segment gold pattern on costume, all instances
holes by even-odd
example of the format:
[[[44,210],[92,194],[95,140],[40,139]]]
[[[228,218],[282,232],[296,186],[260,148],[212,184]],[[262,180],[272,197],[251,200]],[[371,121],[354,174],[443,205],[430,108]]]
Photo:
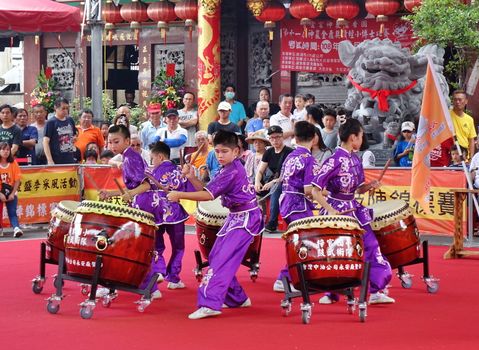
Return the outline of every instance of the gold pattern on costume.
[[[213,15],[219,8],[221,1],[222,0],[200,0],[200,3],[202,7],[203,7],[208,15]]]
[[[246,4],[251,13],[256,17],[256,16],[260,16],[262,12],[266,5],[267,1],[268,0],[247,0],[247,4]]]
[[[320,12],[324,10],[324,6],[325,0],[309,0],[310,4],[314,7],[316,11]]]

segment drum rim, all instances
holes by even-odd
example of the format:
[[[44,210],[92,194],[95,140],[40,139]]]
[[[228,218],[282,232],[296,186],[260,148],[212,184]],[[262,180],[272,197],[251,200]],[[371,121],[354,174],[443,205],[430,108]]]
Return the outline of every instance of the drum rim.
[[[69,200],[63,200],[65,201],[60,201],[55,208],[51,211],[51,215],[57,218],[62,221],[69,223],[71,223],[75,214],[75,210],[79,207],[80,202]],[[75,203],[77,204],[75,208],[76,209],[69,208],[65,204],[68,203]]]
[[[399,220],[403,220],[413,215],[412,211],[407,202],[400,200],[404,202],[402,206],[391,211],[377,216],[375,216],[373,211],[374,219],[371,223],[371,227],[375,230],[379,230],[384,228],[399,221]],[[369,207],[372,209],[374,208]]]
[[[83,213],[87,214],[90,213],[103,215],[107,215],[117,217],[126,217],[135,221],[143,223],[152,226],[156,227],[156,226],[153,214],[139,209],[129,207],[111,203],[97,201],[83,200],[75,211],[75,213]]]
[[[361,227],[358,221],[354,217],[341,215],[325,215],[321,216],[313,216],[296,220],[291,222],[288,226],[288,230],[284,233],[283,232],[282,238],[285,239],[292,233],[299,231],[300,229],[317,228],[330,228],[334,229],[357,230],[364,231]],[[326,225],[331,224],[333,225]]]

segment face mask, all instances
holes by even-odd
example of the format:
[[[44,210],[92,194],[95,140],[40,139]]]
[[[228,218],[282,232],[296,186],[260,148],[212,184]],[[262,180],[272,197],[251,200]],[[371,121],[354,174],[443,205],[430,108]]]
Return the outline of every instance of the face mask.
[[[231,100],[232,98],[233,100],[235,96],[235,92],[233,92],[227,91],[229,92],[225,92],[225,98]]]

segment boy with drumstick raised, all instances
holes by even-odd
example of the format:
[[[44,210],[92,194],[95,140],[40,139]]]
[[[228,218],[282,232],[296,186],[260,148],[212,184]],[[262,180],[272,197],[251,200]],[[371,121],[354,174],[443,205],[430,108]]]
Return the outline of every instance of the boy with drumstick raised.
[[[209,256],[209,268],[199,287],[198,294],[198,309],[189,315],[189,319],[199,319],[221,314],[222,307],[248,307],[252,304],[235,276],[252,240],[252,236],[259,235],[263,228],[262,215],[257,203],[253,185],[249,182],[245,169],[238,157],[239,151],[237,135],[231,132],[219,130],[215,135],[213,141],[216,156],[222,168],[214,179],[201,191],[187,193],[174,191],[168,193],[167,198],[171,201],[177,201],[183,199],[202,201],[212,200],[221,195],[222,205],[228,208],[230,212],[218,234]],[[190,179],[197,188],[200,184],[199,180]],[[191,170],[187,165],[183,173],[187,173]]]
[[[314,172],[314,178],[312,182],[313,188],[312,193],[313,197],[322,207],[320,214],[325,215],[346,215],[355,217],[365,232],[363,236],[365,253],[365,260],[370,263],[370,304],[389,303],[395,303],[394,299],[383,293],[392,276],[391,267],[389,263],[380,251],[379,245],[370,225],[373,220],[372,210],[361,205],[354,197],[356,192],[363,193],[379,187],[380,183],[376,180],[366,184],[361,160],[355,153],[360,149],[363,138],[363,129],[361,123],[356,119],[349,119],[339,127],[339,134],[341,145],[332,156],[325,161],[318,172]],[[327,294],[320,299],[320,303],[329,304],[338,300],[338,296],[334,294]],[[326,199],[323,195],[322,190],[326,190],[330,193]]]

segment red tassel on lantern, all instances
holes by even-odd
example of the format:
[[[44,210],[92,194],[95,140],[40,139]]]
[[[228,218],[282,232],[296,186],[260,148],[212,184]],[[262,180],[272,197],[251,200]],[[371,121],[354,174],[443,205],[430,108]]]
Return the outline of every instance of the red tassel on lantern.
[[[344,27],[347,27],[348,21],[356,17],[359,13],[360,9],[358,4],[353,0],[330,0],[327,5],[326,10],[327,15],[331,18],[336,19],[336,24],[341,30],[341,39],[344,35]]]
[[[193,28],[197,22],[198,14],[198,6],[196,0],[183,0],[175,5],[174,10],[177,17],[185,21],[185,28],[189,33],[189,37],[190,43],[192,40],[192,34]]]
[[[384,23],[388,20],[387,16],[392,15],[397,12],[400,7],[399,1],[395,0],[366,0],[365,7],[367,12],[375,16],[377,21],[381,22],[380,29],[380,33],[382,34],[384,30]]]
[[[312,20],[320,15],[321,11],[316,11],[313,5],[307,0],[294,0],[290,6],[289,11],[291,15],[295,18],[300,19],[300,23],[304,28],[304,37],[307,37],[307,26],[312,24]]]
[[[137,45],[139,45],[139,33],[141,29],[141,23],[148,21],[149,17],[148,18],[147,10],[148,6],[140,1],[136,0],[132,0],[132,3],[125,4],[121,7],[120,12],[121,16],[125,21],[130,22],[130,28],[134,30]]]
[[[270,43],[273,39],[274,34],[273,30],[276,26],[276,22],[280,21],[284,18],[286,14],[286,10],[283,4],[276,0],[273,0],[265,7],[260,15],[255,17],[259,21],[264,22],[264,28],[269,29],[269,37]]]
[[[149,18],[157,23],[158,29],[160,30],[161,36],[164,40],[165,45],[166,43],[166,33],[169,28],[168,23],[174,21],[177,17],[174,10],[174,5],[169,2],[164,0],[159,0],[161,1],[155,3],[151,3],[148,9],[147,13]]]

